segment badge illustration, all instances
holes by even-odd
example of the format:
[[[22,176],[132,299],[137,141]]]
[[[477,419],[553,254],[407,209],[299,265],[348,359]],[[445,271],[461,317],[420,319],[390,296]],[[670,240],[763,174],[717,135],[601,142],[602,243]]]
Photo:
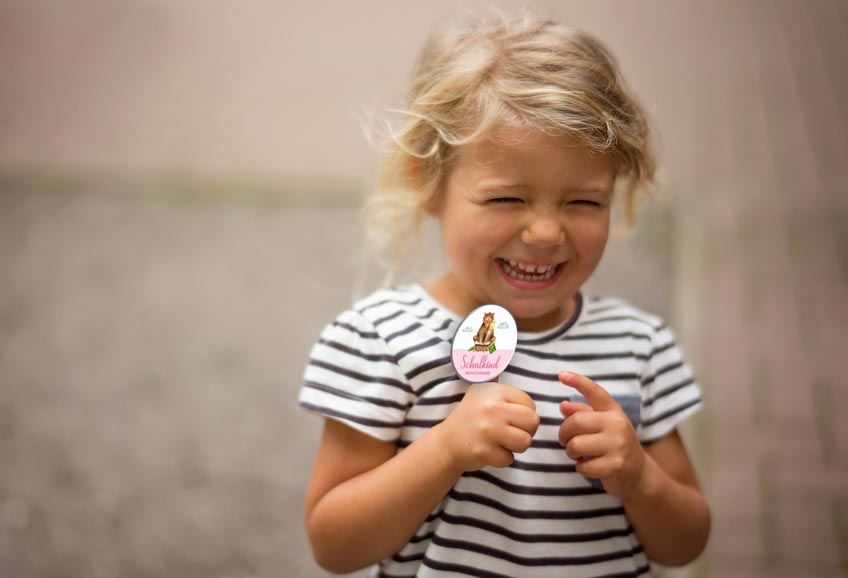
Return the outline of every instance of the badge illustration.
[[[453,340],[452,349],[452,361],[457,374],[464,380],[471,383],[480,383],[494,380],[508,365],[515,351],[517,340],[517,328],[515,320],[505,308],[492,304],[479,307],[473,311],[461,322]]]

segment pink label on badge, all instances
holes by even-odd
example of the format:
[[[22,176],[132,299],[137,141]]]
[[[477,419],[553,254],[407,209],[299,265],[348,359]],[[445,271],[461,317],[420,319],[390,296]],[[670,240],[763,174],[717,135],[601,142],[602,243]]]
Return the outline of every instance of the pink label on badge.
[[[479,383],[494,380],[507,366],[511,360],[515,350],[517,341],[517,328],[514,318],[506,309],[497,305],[491,304],[477,308],[462,321],[453,340],[452,351],[452,359],[456,372],[463,380],[473,383]]]

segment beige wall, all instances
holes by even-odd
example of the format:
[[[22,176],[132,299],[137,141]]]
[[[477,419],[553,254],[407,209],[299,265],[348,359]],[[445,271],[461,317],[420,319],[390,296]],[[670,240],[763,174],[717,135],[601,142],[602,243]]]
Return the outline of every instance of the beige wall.
[[[0,10],[0,167],[26,165],[121,169],[181,169],[208,174],[258,174],[317,173],[360,177],[370,174],[374,163],[361,126],[369,110],[378,111],[401,92],[414,56],[428,31],[442,18],[465,7],[486,6],[490,3],[452,0],[405,2],[388,0],[293,2],[250,0],[235,2],[203,0],[93,0],[61,1],[2,0]],[[658,2],[549,2],[535,4],[600,35],[618,55],[625,71],[660,124],[666,144],[669,171],[685,171],[696,145],[685,136],[690,128],[693,86],[704,73],[715,44],[702,40],[724,26],[729,15],[752,10],[727,7],[708,13],[696,3]],[[517,2],[491,2],[514,10]]]

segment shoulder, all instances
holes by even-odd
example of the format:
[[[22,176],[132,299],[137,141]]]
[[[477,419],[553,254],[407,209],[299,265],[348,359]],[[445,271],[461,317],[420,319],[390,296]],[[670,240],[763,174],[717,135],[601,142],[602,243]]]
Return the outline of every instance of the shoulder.
[[[378,319],[382,313],[400,311],[413,311],[420,307],[425,301],[425,296],[417,285],[409,285],[378,290],[355,302],[350,310],[355,313],[367,319]]]
[[[325,329],[337,328],[358,334],[363,337],[377,337],[375,326],[379,325],[388,315],[395,315],[401,312],[412,310],[421,303],[421,296],[417,294],[412,287],[402,287],[394,289],[380,289],[356,301],[348,308],[337,314],[335,318]]]
[[[356,302],[345,315],[352,318],[358,318],[359,323],[369,327],[380,336],[390,338],[400,331],[404,332],[417,330],[441,334],[454,324],[455,316],[432,299],[420,285],[409,285],[386,289],[381,289]]]

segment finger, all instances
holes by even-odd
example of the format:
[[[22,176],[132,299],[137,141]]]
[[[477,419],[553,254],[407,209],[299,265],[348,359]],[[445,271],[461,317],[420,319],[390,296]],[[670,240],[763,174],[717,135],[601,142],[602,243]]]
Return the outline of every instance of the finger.
[[[567,418],[559,428],[558,436],[561,445],[565,446],[574,436],[600,433],[604,428],[605,422],[603,414],[596,412],[581,411],[574,414]]]
[[[589,435],[578,435],[569,440],[565,447],[567,455],[572,459],[576,461],[583,459],[590,458],[596,459],[600,456],[604,456],[609,450],[608,445],[601,434],[591,434]]]
[[[558,378],[562,383],[575,389],[585,397],[593,409],[600,411],[615,409],[618,405],[609,393],[603,388],[595,382],[585,376],[571,372],[559,372]]]
[[[508,466],[514,462],[514,455],[512,451],[500,446],[496,448],[492,449],[486,460],[485,460],[488,465],[499,468],[503,468]]]
[[[515,404],[509,409],[509,413],[507,420],[509,424],[522,430],[527,432],[532,436],[535,434],[540,424],[540,418],[536,412],[525,407]]]
[[[590,405],[584,403],[576,402],[564,401],[560,403],[560,411],[564,417],[568,418],[575,413],[579,411],[594,411]]]
[[[576,468],[577,472],[584,476],[591,478],[604,478],[610,475],[614,470],[615,459],[609,457],[605,457],[594,457],[591,459],[585,459],[577,461]]]
[[[499,445],[508,450],[515,453],[523,453],[532,445],[532,435],[525,430],[515,427],[509,427],[504,429],[499,438]]]
[[[505,399],[509,402],[521,405],[535,411],[536,407],[534,400],[524,391],[508,385],[500,384],[503,389],[505,395]]]

